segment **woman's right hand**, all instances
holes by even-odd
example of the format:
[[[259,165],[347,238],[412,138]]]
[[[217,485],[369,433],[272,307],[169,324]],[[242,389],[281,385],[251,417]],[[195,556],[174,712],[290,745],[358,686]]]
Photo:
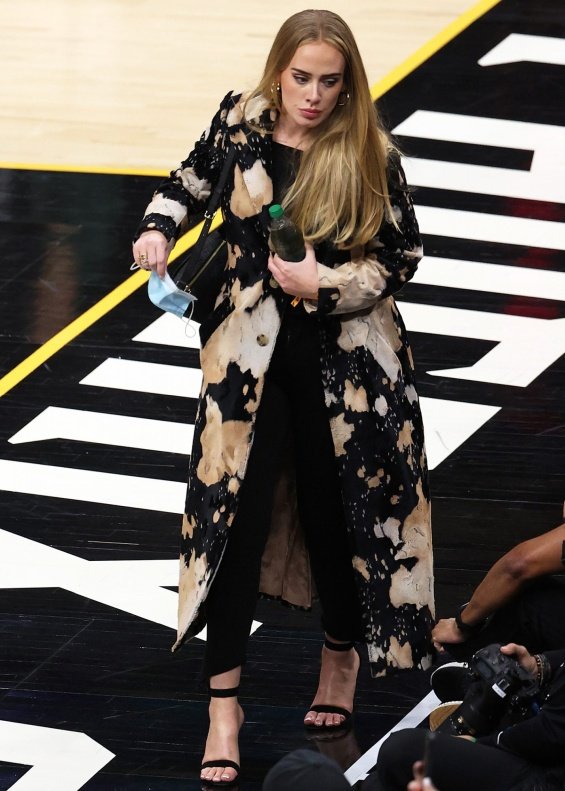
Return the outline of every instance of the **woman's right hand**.
[[[141,235],[133,245],[133,256],[136,263],[143,269],[157,271],[159,277],[163,278],[167,270],[167,263],[169,255],[174,245],[174,240],[168,241],[162,232],[155,230],[150,230],[142,233]]]

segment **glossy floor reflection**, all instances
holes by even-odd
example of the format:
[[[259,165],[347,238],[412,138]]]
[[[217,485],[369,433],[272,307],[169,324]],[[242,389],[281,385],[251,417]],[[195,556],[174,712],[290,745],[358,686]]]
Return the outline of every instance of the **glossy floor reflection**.
[[[3,716],[7,719],[75,731],[87,728],[88,735],[117,755],[100,778],[89,783],[88,788],[167,788],[199,788],[197,768],[207,720],[207,699],[199,679],[203,644],[195,640],[182,652],[171,657],[163,629],[119,613],[110,613],[62,592],[43,591],[27,599],[34,616],[20,612],[10,631],[6,618],[3,639],[12,646],[3,665],[4,687],[8,678],[18,679],[2,698]],[[329,740],[308,737],[301,724],[316,684],[320,641],[316,616],[282,611],[269,602],[261,602],[256,616],[267,624],[251,640],[248,661],[244,676],[242,700],[247,719],[241,733],[242,761],[246,771],[241,788],[258,789],[265,772],[284,754],[299,747],[309,747],[333,756],[345,769],[386,732],[428,691],[422,674],[374,682],[368,678],[366,663],[360,675],[354,729],[341,738]],[[15,647],[18,642],[28,644],[27,662],[22,662],[22,650]],[[0,767],[0,777],[11,778],[14,767]]]

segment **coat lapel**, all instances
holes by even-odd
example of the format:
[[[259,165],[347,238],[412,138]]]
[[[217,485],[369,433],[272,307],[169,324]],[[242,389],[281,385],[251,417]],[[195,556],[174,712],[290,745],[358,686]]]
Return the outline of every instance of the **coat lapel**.
[[[272,130],[277,116],[264,99],[256,99],[252,107],[250,120],[254,128],[245,123],[243,119],[229,128],[230,137],[237,147],[236,164],[241,174],[243,185],[247,192],[247,196],[256,216],[258,228],[266,240],[269,234],[269,223],[268,208],[273,201],[272,164]]]

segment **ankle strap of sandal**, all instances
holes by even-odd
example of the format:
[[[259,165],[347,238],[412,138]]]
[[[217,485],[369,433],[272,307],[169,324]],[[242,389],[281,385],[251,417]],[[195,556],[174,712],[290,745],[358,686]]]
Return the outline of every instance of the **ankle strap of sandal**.
[[[337,651],[348,651],[354,648],[354,642],[338,643],[329,640],[325,637],[324,646],[330,650]]]
[[[210,697],[220,698],[235,697],[239,694],[239,686],[235,687],[226,689],[212,688],[210,686],[208,692]]]

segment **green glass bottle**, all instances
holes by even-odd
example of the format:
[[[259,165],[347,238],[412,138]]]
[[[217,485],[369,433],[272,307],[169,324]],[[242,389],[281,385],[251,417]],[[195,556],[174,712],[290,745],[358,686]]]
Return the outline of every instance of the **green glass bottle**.
[[[300,231],[290,218],[285,215],[283,207],[278,204],[274,204],[269,208],[270,222],[270,238],[272,247],[278,256],[286,261],[296,262],[301,261],[305,258],[306,252],[303,236]]]

